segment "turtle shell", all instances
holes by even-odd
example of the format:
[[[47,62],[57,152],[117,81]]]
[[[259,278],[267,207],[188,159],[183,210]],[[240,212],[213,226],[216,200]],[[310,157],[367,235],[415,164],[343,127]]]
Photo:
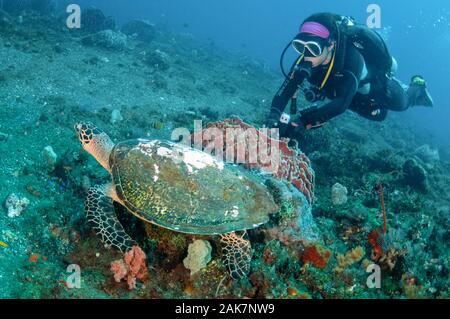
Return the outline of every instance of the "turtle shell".
[[[204,152],[184,145],[167,141],[138,139],[121,142],[114,147],[110,156],[110,165],[117,194],[127,209],[140,218],[160,226],[180,232],[186,233],[210,235],[254,228],[268,221],[270,214],[278,210],[271,194],[265,186],[263,179],[254,173],[236,165],[227,164]]]

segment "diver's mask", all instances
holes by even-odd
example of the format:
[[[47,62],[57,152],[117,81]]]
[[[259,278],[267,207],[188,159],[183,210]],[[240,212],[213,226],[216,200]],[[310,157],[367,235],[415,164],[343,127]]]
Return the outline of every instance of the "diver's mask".
[[[322,55],[323,51],[322,45],[315,41],[305,41],[298,39],[293,39],[292,44],[293,48],[301,55],[317,57]]]
[[[285,77],[289,77],[288,76],[284,69],[283,62],[285,54],[291,45],[295,50],[296,52],[300,54],[301,58],[306,57],[316,57],[321,56],[323,52],[326,45],[326,41],[322,41],[317,37],[303,34],[299,34],[291,41],[287,45],[284,49],[280,58],[280,65],[282,72]],[[308,76],[310,75],[312,66],[312,62],[309,61],[307,66],[303,66],[307,72]]]

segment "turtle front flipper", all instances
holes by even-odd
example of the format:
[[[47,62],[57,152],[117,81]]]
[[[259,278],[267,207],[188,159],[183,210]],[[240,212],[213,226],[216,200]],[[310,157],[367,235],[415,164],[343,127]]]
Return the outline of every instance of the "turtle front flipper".
[[[92,224],[96,234],[100,236],[103,243],[116,248],[123,252],[130,250],[133,246],[138,244],[125,232],[114,211],[112,198],[108,195],[110,194],[111,184],[107,184],[105,185],[98,185],[89,189],[85,205],[86,214],[88,221]]]
[[[246,231],[242,235],[238,235],[234,232],[226,234],[220,235],[221,238],[220,241],[222,245],[223,261],[229,272],[230,276],[234,279],[240,279],[247,276],[250,270],[250,264],[252,257],[252,250],[251,246],[250,241],[244,238]]]

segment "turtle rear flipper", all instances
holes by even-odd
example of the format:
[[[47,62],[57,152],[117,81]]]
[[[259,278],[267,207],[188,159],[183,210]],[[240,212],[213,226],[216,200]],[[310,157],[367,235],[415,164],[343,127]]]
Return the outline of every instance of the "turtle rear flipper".
[[[229,272],[230,276],[234,279],[240,279],[247,276],[250,270],[250,264],[252,257],[252,250],[251,246],[250,241],[244,238],[246,231],[242,235],[238,235],[234,232],[226,234],[220,235],[221,238],[220,241],[222,245],[223,261]]]
[[[115,214],[113,204],[112,198],[108,196],[111,184],[101,186],[97,185],[89,189],[85,205],[86,214],[88,221],[92,224],[96,234],[100,236],[103,243],[116,248],[123,252],[130,250],[133,246],[137,244],[125,231]]]

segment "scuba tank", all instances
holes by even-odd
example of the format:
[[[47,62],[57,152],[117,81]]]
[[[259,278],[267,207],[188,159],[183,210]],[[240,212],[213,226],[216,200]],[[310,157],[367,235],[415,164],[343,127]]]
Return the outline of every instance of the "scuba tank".
[[[343,29],[347,37],[347,41],[357,49],[363,57],[368,74],[366,78],[360,83],[360,87],[370,83],[375,90],[386,88],[387,80],[392,77],[392,73],[394,68],[394,60],[384,40],[378,32],[364,25],[357,24],[349,25],[344,24]]]

